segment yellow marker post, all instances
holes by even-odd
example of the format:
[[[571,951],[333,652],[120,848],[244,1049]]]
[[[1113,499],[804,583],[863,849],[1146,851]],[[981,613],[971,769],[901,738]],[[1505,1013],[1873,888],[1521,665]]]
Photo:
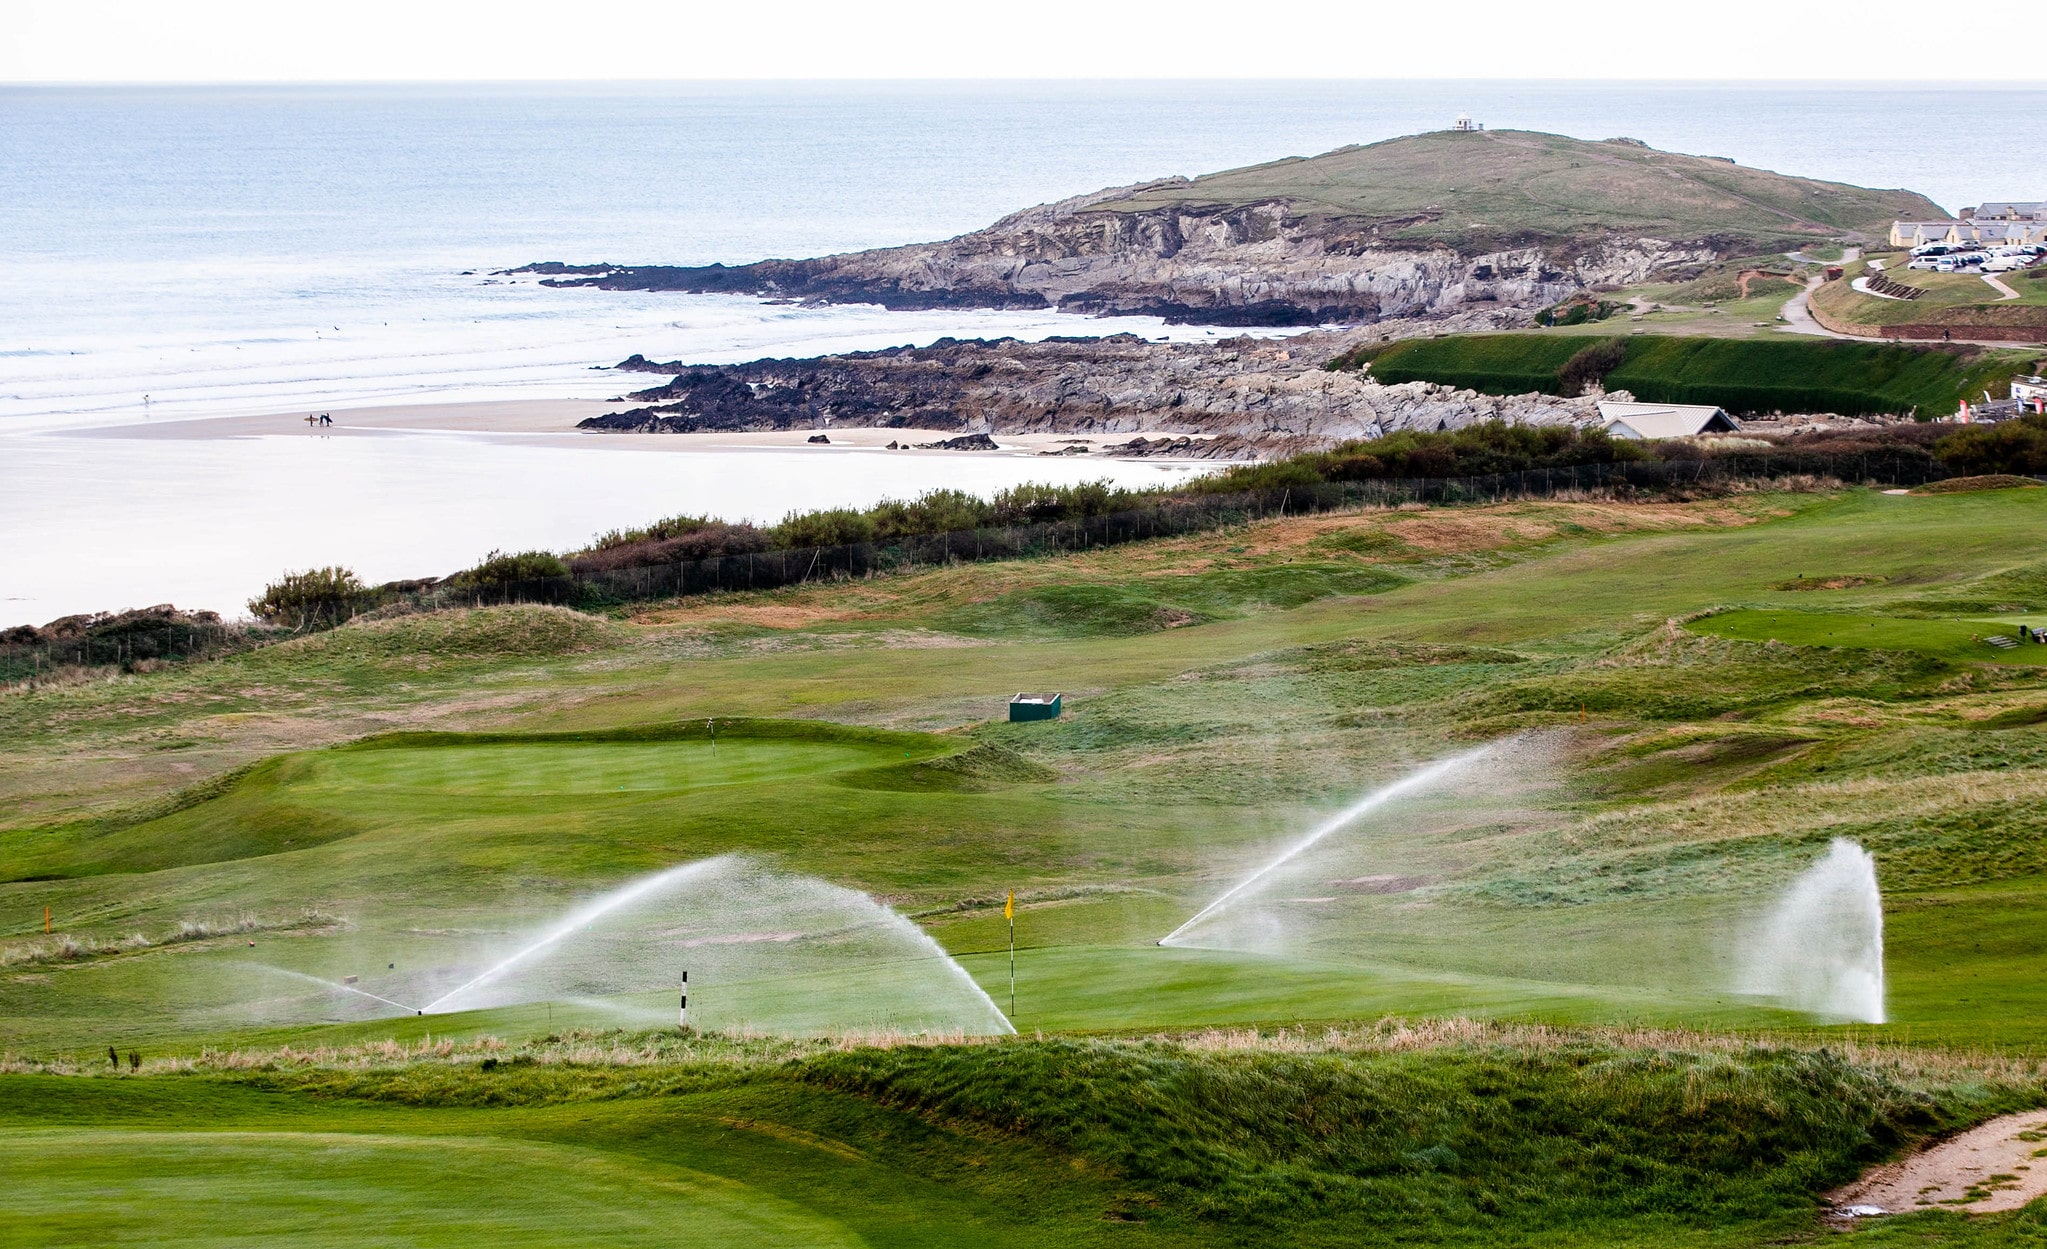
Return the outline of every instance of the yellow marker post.
[[[1007,893],[1004,914],[1009,926],[1009,977],[1010,981],[1009,1004],[1009,1018],[1014,1021],[1015,977],[1015,953],[1014,894],[1012,890]]]

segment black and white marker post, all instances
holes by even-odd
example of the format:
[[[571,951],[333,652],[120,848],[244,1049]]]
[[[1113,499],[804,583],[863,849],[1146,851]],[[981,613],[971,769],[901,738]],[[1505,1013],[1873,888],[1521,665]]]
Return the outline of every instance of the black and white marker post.
[[[685,969],[681,974],[682,982],[679,997],[678,1025],[680,1031],[688,1032],[687,1013],[687,973]]]

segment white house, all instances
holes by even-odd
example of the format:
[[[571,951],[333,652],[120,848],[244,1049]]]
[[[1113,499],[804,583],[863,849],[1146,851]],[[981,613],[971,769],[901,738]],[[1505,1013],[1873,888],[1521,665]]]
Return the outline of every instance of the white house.
[[[1647,440],[1693,436],[1719,432],[1739,432],[1741,426],[1719,407],[1707,405],[1651,404],[1602,401],[1597,404],[1603,431],[1613,437],[1634,440]]]

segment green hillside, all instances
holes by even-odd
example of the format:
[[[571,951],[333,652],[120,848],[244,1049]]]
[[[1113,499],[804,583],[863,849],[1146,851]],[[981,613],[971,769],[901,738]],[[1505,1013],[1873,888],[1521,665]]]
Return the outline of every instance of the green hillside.
[[[2001,387],[2030,363],[2027,353],[1806,339],[1741,339],[1642,334],[1625,338],[1624,360],[1604,376],[1607,389],[1626,389],[1645,402],[1716,404],[1738,415],[1781,412],[1940,414],[1952,411],[1961,398]],[[1566,393],[1561,374],[1567,361],[1605,338],[1561,334],[1512,333],[1405,340],[1359,353],[1338,362],[1348,367],[1369,360],[1372,378],[1386,384],[1427,381],[1493,394]]]
[[[1176,205],[1213,209],[1283,199],[1309,215],[1357,219],[1392,237],[1449,242],[1520,235],[1567,238],[1616,233],[1681,241],[1731,235],[1760,239],[1884,234],[1893,218],[1942,216],[1944,211],[1917,192],[1878,190],[1785,175],[1710,158],[1667,153],[1624,141],[1593,142],[1538,132],[1496,130],[1475,132],[1437,131],[1202,176],[1191,181],[1155,186],[1099,207],[1111,211],[1142,211]]]

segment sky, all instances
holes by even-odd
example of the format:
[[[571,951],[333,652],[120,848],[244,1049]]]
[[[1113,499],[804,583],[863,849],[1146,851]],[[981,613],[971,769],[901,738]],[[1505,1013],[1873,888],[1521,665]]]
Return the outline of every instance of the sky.
[[[1887,49],[1922,17],[1924,6],[1895,0],[1717,0],[1709,5],[1679,5],[1660,0],[1573,0],[1559,5],[1516,1],[1292,0],[1280,5],[1223,0],[1037,0],[1015,5],[956,0],[361,0],[5,0],[0,5],[0,82],[258,82],[727,79],[1396,78],[1858,80],[1972,80],[1998,75],[1971,52],[1902,57],[1859,53]]]

